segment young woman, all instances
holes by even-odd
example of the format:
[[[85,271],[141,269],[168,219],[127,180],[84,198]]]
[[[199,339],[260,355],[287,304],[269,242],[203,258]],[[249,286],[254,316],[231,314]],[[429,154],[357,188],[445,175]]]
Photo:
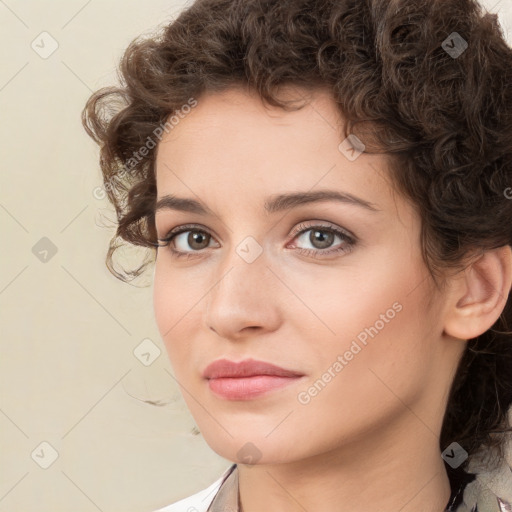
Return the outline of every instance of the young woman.
[[[210,447],[233,464],[212,486],[161,511],[268,511],[381,512],[506,511],[512,500],[509,408],[512,402],[512,48],[507,46],[496,16],[485,12],[475,0],[197,0],[154,37],[132,41],[121,62],[122,86],[99,90],[88,100],[83,118],[85,128],[100,146],[105,190],[117,213],[119,226],[106,260],[114,275],[129,280],[154,262],[154,305],[157,324],[188,407]],[[121,241],[150,248],[150,258],[135,270],[121,272],[113,263],[113,253]]]

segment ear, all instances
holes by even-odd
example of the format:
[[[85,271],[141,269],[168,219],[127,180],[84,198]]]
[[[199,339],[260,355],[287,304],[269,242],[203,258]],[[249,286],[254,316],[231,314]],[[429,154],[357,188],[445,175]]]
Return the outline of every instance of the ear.
[[[444,333],[453,337],[466,340],[474,338],[484,333],[498,320],[506,304],[512,285],[512,247],[507,245],[502,247],[485,252],[470,264],[458,275],[448,280],[450,289],[445,320]]]

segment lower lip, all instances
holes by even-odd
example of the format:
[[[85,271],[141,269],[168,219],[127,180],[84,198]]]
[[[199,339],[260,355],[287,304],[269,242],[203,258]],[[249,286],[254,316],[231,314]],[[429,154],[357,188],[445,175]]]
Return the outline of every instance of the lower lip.
[[[208,385],[213,392],[223,398],[231,400],[249,400],[260,396],[272,391],[283,387],[301,378],[300,376],[294,377],[284,377],[272,375],[258,375],[256,376],[237,378],[213,378],[208,380]]]

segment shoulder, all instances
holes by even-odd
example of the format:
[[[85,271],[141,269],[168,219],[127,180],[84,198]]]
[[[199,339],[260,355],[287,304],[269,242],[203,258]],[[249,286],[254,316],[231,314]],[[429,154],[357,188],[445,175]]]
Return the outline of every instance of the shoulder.
[[[232,471],[235,465],[231,465],[222,475],[222,476],[206,488],[192,495],[174,503],[154,511],[152,512],[206,512],[208,508],[221,486],[223,482]]]
[[[485,462],[481,462],[474,456],[470,463],[469,470],[474,471],[473,478],[464,488],[462,499],[459,505],[453,509],[456,512],[499,512],[512,511],[512,466],[508,457],[499,464],[491,469],[488,468]]]

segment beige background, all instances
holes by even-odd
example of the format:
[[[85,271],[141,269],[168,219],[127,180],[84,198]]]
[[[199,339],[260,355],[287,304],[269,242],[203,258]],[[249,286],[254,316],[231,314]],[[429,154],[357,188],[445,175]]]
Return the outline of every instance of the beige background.
[[[172,19],[186,3],[174,0],[118,0],[0,1],[1,66],[0,71],[0,140],[2,145],[0,199],[1,252],[0,283],[1,358],[0,363],[0,512],[95,512],[148,512],[201,489],[216,479],[230,463],[212,452],[198,433],[176,385],[153,318],[151,268],[147,275],[148,287],[134,287],[116,280],[104,266],[105,251],[113,229],[107,220],[114,218],[106,199],[101,197],[98,150],[80,126],[80,113],[91,91],[115,81],[115,67],[122,52],[132,38]],[[483,5],[497,13],[511,43],[512,29],[512,0],[488,0]],[[137,346],[145,339],[150,353],[148,367],[133,354]],[[149,406],[140,399],[161,400],[165,406]],[[57,43],[59,48],[49,56],[44,55]]]

